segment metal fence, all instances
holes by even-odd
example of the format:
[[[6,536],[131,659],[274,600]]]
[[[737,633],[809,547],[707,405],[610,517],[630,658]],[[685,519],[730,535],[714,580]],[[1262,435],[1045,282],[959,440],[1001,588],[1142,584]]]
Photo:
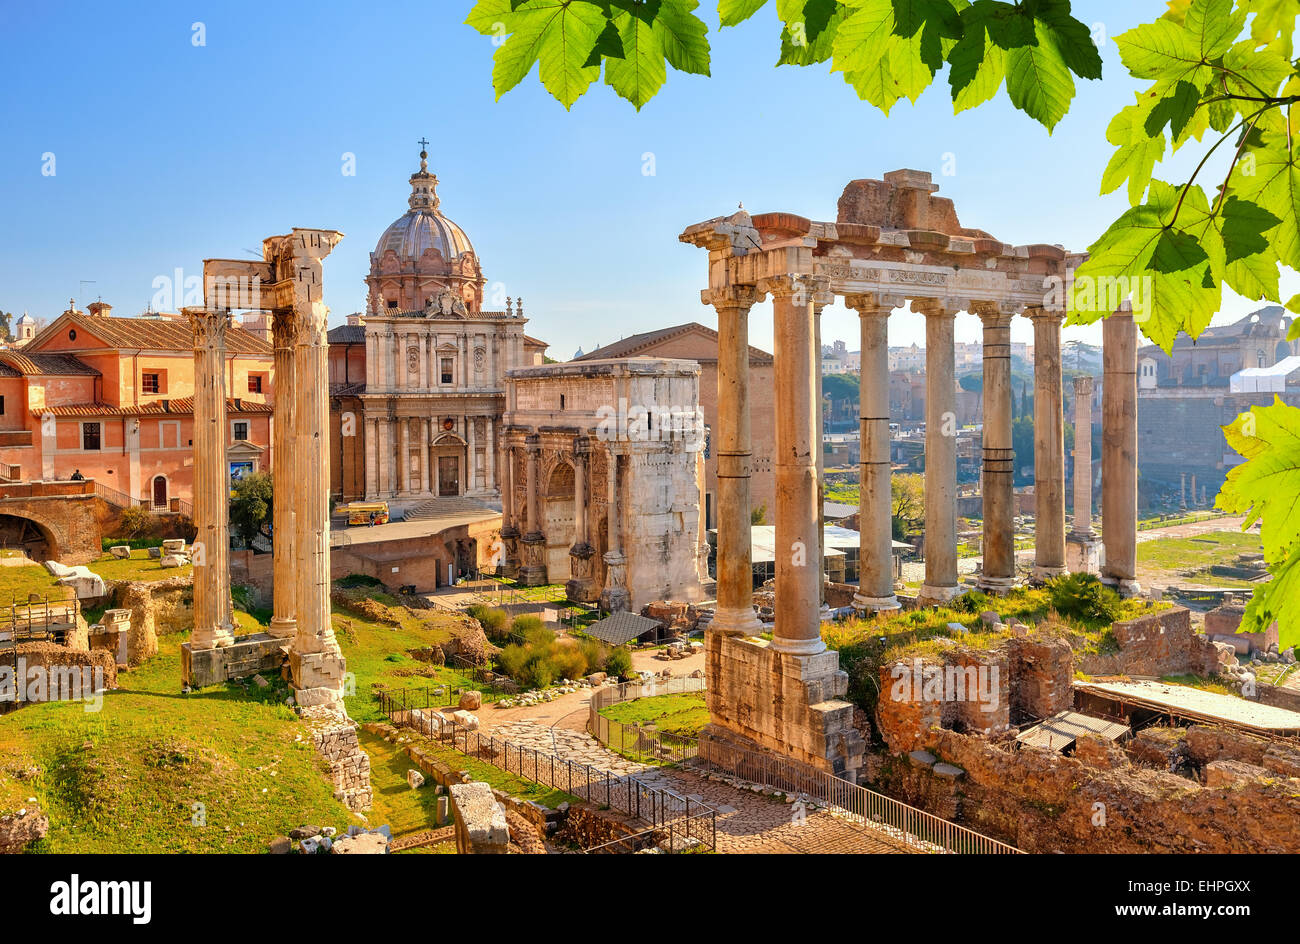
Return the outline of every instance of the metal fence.
[[[393,724],[412,727],[429,737],[517,776],[641,820],[654,828],[663,829],[672,826],[677,836],[693,838],[709,849],[716,849],[716,811],[708,805],[663,788],[650,786],[633,776],[619,775],[530,747],[468,729],[441,714],[436,720],[420,714],[422,710],[438,707],[404,692],[399,695],[378,692],[381,709]]]
[[[646,697],[701,692],[705,690],[705,679],[685,677],[662,680],[633,681],[594,689],[590,700],[587,731],[607,748],[639,762],[663,764],[684,762],[696,756],[699,743],[691,737],[662,732],[635,724],[614,721],[600,714],[601,710],[615,704]]]
[[[721,742],[702,733],[694,765],[711,773],[719,773],[788,793],[809,797],[852,817],[866,826],[885,830],[897,841],[924,851],[964,854],[1019,854],[1016,848],[823,771],[764,752],[753,751]]]

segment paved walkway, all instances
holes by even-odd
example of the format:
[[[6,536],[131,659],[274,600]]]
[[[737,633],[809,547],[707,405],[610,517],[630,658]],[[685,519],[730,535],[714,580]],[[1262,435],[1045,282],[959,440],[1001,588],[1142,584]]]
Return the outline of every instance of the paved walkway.
[[[673,768],[653,767],[634,762],[606,749],[589,735],[526,721],[516,721],[498,726],[493,733],[515,743],[606,771],[618,777],[633,776],[648,786],[666,789],[716,810],[717,852],[726,853],[897,853],[909,851],[890,837],[823,810],[809,810],[798,816],[794,802],[775,798],[762,791],[741,789],[723,782],[708,779],[690,767]]]

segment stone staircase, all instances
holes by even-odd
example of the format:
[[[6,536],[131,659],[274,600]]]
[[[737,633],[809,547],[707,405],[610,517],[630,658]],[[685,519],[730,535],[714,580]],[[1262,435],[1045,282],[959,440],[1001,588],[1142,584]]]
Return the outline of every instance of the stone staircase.
[[[466,496],[443,497],[426,500],[410,506],[405,509],[402,516],[403,520],[425,520],[450,515],[481,512],[496,512],[500,510],[482,500]]]

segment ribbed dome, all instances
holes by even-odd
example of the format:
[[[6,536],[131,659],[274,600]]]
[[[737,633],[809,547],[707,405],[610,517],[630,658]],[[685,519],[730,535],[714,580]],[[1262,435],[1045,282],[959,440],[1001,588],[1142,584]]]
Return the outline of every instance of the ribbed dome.
[[[391,248],[402,259],[418,259],[426,249],[437,248],[446,260],[450,261],[465,253],[473,253],[473,247],[463,230],[439,212],[440,201],[436,192],[438,181],[437,176],[428,172],[427,151],[420,152],[420,170],[410,177],[412,192],[408,199],[409,211],[385,230],[376,247],[375,254],[380,257]]]
[[[463,230],[434,209],[422,208],[410,210],[386,229],[377,243],[375,254],[381,256],[391,248],[402,259],[418,259],[426,249],[435,248],[449,261],[465,253],[473,253],[473,247]]]

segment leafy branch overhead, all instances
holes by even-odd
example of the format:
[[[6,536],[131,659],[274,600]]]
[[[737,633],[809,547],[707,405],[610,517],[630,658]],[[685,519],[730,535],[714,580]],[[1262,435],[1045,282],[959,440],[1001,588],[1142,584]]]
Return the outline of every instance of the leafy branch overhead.
[[[780,24],[777,65],[829,64],[864,99],[887,113],[902,97],[914,102],[946,66],[954,110],[960,112],[994,98],[1004,83],[1011,103],[1051,130],[1065,114],[1075,94],[1075,78],[1100,79],[1102,60],[1086,26],[1071,15],[1069,0],[831,0],[771,0]],[[477,0],[466,23],[497,42],[492,80],[498,98],[518,85],[536,66],[543,86],[568,109],[599,77],[638,110],[657,94],[667,80],[667,69],[709,76],[711,52],[707,24],[696,15],[697,0]],[[717,0],[720,27],[734,27],[752,18],[769,0]]]

